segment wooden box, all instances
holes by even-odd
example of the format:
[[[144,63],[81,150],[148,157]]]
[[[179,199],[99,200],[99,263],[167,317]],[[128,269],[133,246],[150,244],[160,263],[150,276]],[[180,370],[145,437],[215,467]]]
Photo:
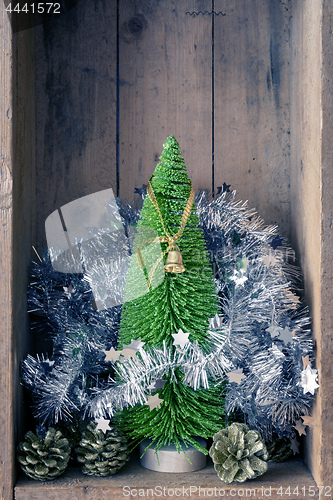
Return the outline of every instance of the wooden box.
[[[333,372],[332,236],[333,142],[333,87],[332,2],[328,0],[74,0],[61,2],[61,13],[42,22],[31,13],[27,26],[12,30],[7,1],[0,3],[0,28],[2,49],[0,54],[1,108],[0,260],[1,266],[0,307],[1,348],[0,353],[0,443],[0,482],[2,499],[83,498],[99,499],[124,496],[123,487],[193,485],[204,491],[220,486],[211,468],[189,476],[160,476],[142,471],[135,462],[115,480],[89,479],[73,471],[48,485],[18,478],[14,449],[25,431],[24,422],[29,411],[24,404],[19,373],[20,361],[31,349],[26,303],[27,269],[32,256],[32,245],[40,250],[45,244],[44,221],[53,210],[79,197],[110,187],[122,198],[136,204],[135,188],[144,185],[152,173],[166,137],[173,133],[180,143],[195,189],[215,189],[226,182],[270,224],[278,224],[282,235],[288,238],[294,248],[304,275],[305,296],[312,315],[320,387],[313,412],[315,424],[306,435],[303,458],[271,469],[269,475],[245,487],[256,488],[256,497],[269,496],[261,489],[271,487],[270,498],[281,498],[278,487],[300,488],[298,498],[331,498],[333,462]],[[234,495],[229,487],[224,495],[240,498],[246,494],[238,490]],[[325,488],[308,490],[316,484]]]

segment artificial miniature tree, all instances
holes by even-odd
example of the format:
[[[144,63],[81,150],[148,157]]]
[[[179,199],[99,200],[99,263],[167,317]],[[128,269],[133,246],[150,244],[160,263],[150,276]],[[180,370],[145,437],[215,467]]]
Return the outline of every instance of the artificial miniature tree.
[[[184,340],[198,343],[202,350],[206,352],[207,332],[210,319],[220,311],[211,267],[202,230],[199,226],[192,185],[177,141],[174,136],[170,136],[165,143],[163,152],[147,187],[147,195],[143,204],[125,289],[125,300],[121,316],[118,350],[138,339],[145,343],[144,348],[151,347],[177,349],[177,341],[181,345]],[[203,450],[194,437],[208,438],[223,426],[224,414],[223,409],[222,386],[210,385],[209,389],[194,390],[183,382],[184,376],[180,369],[176,369],[173,373],[163,377],[164,381],[157,390],[160,406],[141,405],[125,409],[118,415],[118,420],[128,436],[138,443],[148,437],[157,449],[165,444],[174,443],[179,450],[184,445],[192,445]],[[155,249],[149,255],[149,246]],[[171,257],[176,255],[176,263]]]

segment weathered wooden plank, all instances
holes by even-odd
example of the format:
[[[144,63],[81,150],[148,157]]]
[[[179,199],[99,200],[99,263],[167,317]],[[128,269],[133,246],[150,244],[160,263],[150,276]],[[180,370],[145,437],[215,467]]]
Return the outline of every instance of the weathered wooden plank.
[[[332,367],[333,351],[333,308],[332,304],[333,270],[332,254],[333,242],[333,206],[332,202],[333,180],[332,162],[333,158],[332,132],[333,128],[333,63],[332,30],[333,7],[332,2],[323,1],[320,22],[321,31],[322,63],[322,80],[321,84],[322,94],[322,148],[321,153],[322,167],[321,178],[322,182],[321,193],[322,208],[321,217],[321,239],[322,243],[321,258],[321,339],[320,347],[321,353],[319,368],[321,387],[320,392],[322,401],[321,408],[321,461],[322,466],[321,475],[321,484],[328,484],[333,485],[333,424],[332,420],[333,404],[333,371]]]
[[[205,497],[217,498],[232,497],[238,499],[251,497],[260,498],[269,498],[273,500],[280,500],[285,497],[280,494],[288,489],[289,485],[292,493],[297,487],[299,492],[298,499],[304,500],[310,497],[315,499],[319,498],[315,482],[300,459],[282,464],[270,464],[268,472],[258,478],[242,484],[236,483],[229,485],[221,482],[211,464],[199,471],[185,474],[168,474],[150,471],[140,466],[137,462],[133,461],[115,476],[104,478],[88,477],[77,471],[66,471],[65,475],[48,483],[37,483],[27,478],[21,478],[15,489],[15,500],[57,500],[70,498],[76,500],[84,500],[88,498],[92,500],[115,500],[134,497],[165,498],[187,497],[197,499]]]
[[[161,152],[163,143],[169,134],[174,134],[180,144],[189,173],[196,190],[211,187],[211,53],[211,16],[190,16],[190,12],[201,10],[211,10],[211,0],[186,0],[179,2],[172,0],[163,1],[123,0],[119,6],[119,142],[120,197],[132,202],[134,198],[134,189],[146,183],[153,172]]]
[[[36,184],[35,175],[36,162],[35,147],[35,82],[34,31],[28,29],[14,33],[13,42],[16,64],[13,71],[13,136],[14,140],[13,155],[13,216],[12,263],[12,317],[13,324],[12,335],[13,372],[13,392],[14,396],[13,405],[16,443],[27,429],[28,421],[20,375],[20,362],[32,348],[27,313],[27,300],[26,295],[28,276],[28,267],[31,261],[32,251],[32,246],[35,242],[36,206],[35,193]]]
[[[12,245],[13,199],[12,195],[13,183],[13,160],[12,155],[13,149],[12,134],[13,114],[12,97],[13,87],[12,70],[15,63],[13,52],[11,26],[3,2],[0,3],[0,29],[1,47],[0,70],[0,109],[2,110],[0,122],[1,163],[0,168],[0,269],[1,275],[0,298],[0,333],[1,337],[0,360],[0,440],[1,444],[0,451],[0,497],[4,500],[10,500],[12,497],[14,477],[14,441],[13,386],[12,325],[12,264],[13,260]]]
[[[299,257],[304,277],[304,287],[306,300],[311,312],[314,341],[317,345],[316,354],[316,366],[319,370],[321,388],[317,392],[316,403],[311,413],[318,425],[308,430],[304,456],[318,484],[329,484],[323,480],[322,471],[326,468],[327,458],[331,453],[328,434],[323,438],[320,422],[323,414],[322,405],[323,392],[321,367],[322,361],[322,332],[321,317],[323,313],[321,303],[321,211],[321,117],[319,112],[321,99],[321,12],[315,0],[297,1],[293,4],[293,14],[291,36],[292,41],[291,62],[291,99],[290,110],[291,132],[291,164],[290,181],[292,243]],[[329,306],[324,314],[329,316]],[[321,452],[322,447],[325,451],[325,457]],[[325,351],[329,353],[328,347],[324,346]]]
[[[72,10],[51,22],[36,28],[36,91],[38,96],[37,105],[37,204],[39,213],[38,234],[38,241],[45,243],[44,221],[52,211],[75,199],[110,187],[117,193],[116,154],[116,64],[117,57],[116,40],[117,1],[95,2],[81,0]]]
[[[216,185],[220,185],[224,182],[231,185],[231,189],[236,189],[239,198],[249,200],[250,206],[255,207],[268,224],[279,223],[282,234],[289,236],[288,216],[290,212],[289,185],[289,45],[288,25],[291,12],[289,3],[285,1],[278,2],[261,0],[230,2],[226,0],[215,0],[215,11],[223,14],[215,16],[214,29],[214,109],[215,125],[214,129],[215,177]]]

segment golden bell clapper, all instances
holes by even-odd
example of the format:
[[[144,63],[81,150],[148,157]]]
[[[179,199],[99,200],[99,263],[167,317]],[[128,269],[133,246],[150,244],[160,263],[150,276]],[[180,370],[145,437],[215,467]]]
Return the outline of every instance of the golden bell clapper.
[[[164,268],[166,272],[173,273],[182,273],[186,270],[182,262],[182,257],[179,249],[177,245],[172,245],[170,248]]]

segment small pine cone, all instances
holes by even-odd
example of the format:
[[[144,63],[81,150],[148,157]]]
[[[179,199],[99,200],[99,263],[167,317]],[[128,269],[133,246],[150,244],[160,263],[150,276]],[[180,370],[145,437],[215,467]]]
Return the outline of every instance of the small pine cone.
[[[71,452],[70,461],[76,462],[76,458],[75,449],[79,445],[81,438],[82,430],[86,427],[86,423],[80,419],[77,419],[72,421],[63,421],[57,424],[57,428],[61,431],[63,435],[68,441],[71,448]]]
[[[221,480],[228,484],[234,481],[243,482],[248,479],[252,479],[265,473],[267,469],[267,463],[268,453],[262,437],[258,431],[250,430],[247,425],[240,423],[233,423],[233,424],[217,433],[213,437],[213,443],[209,451],[209,453],[214,463],[214,467]]]
[[[50,427],[44,436],[39,430],[34,434],[31,430],[26,434],[23,441],[18,445],[18,460],[23,471],[30,477],[37,480],[45,481],[54,479],[64,472],[68,464],[71,449],[68,440],[64,437],[60,431]]]
[[[268,456],[268,461],[278,463],[283,462],[289,459],[293,454],[291,447],[291,443],[289,439],[285,438],[281,438],[273,441],[267,446]]]
[[[77,460],[83,464],[82,473],[94,476],[106,476],[116,474],[126,463],[129,459],[129,455],[127,441],[121,430],[115,427],[111,427],[105,433],[101,430],[96,428],[96,423],[90,422],[82,433],[82,435],[79,447],[76,448]]]

